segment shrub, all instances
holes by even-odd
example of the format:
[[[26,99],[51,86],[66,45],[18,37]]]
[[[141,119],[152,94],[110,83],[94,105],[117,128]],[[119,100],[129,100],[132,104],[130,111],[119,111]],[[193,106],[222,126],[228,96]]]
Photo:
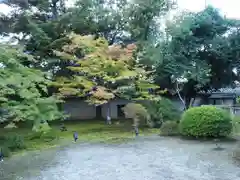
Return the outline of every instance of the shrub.
[[[57,133],[54,132],[54,131],[51,131],[47,132],[33,132],[29,134],[26,138],[29,140],[41,140],[46,142],[50,142],[58,138]]]
[[[179,130],[178,123],[174,121],[167,121],[163,123],[160,130],[160,135],[167,136],[174,136],[179,135]]]
[[[221,109],[214,106],[202,106],[200,107],[194,107],[189,109],[184,113],[180,122],[180,133],[185,136],[190,136],[198,138],[199,137],[222,137],[226,136],[230,134],[232,129],[231,118],[229,114],[225,111]]]
[[[3,153],[3,157],[10,157],[11,155],[11,151],[10,150],[7,146],[4,146],[0,147],[1,152]]]
[[[51,129],[48,123],[46,122],[42,122],[44,123],[38,123],[33,126],[32,130],[35,132],[47,132],[51,130]]]
[[[42,133],[41,137],[41,141],[42,140],[46,142],[50,142],[58,138],[57,134],[53,131],[48,131],[50,132]]]
[[[161,98],[161,100],[158,100],[145,103],[144,104],[146,107],[150,116],[152,122],[155,128],[157,128],[161,127],[162,123],[168,121],[177,121],[180,119],[180,115],[181,113],[173,104],[170,99],[165,98]]]
[[[12,151],[19,150],[27,148],[26,147],[23,136],[20,136],[16,134],[14,134],[7,136],[5,139],[5,144],[4,142],[5,146],[6,146]]]
[[[148,113],[146,108],[143,105],[135,103],[130,103],[128,104],[124,107],[122,108],[127,118],[129,118],[133,119],[133,125],[137,126],[141,125],[142,126],[147,125],[149,123],[150,117]]]
[[[33,140],[40,139],[42,135],[42,132],[32,132],[25,137],[29,140]]]

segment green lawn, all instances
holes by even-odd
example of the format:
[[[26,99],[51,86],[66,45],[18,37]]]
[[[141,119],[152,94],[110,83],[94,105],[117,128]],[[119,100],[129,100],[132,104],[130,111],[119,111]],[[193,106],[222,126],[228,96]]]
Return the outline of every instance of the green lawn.
[[[17,134],[23,136],[26,146],[26,150],[35,150],[48,148],[55,147],[59,145],[68,144],[73,142],[73,132],[77,130],[79,138],[78,142],[91,142],[114,143],[121,143],[127,141],[132,140],[135,136],[133,132],[130,120],[115,121],[110,125],[105,125],[104,121],[88,120],[90,121],[85,121],[65,122],[65,125],[68,131],[62,132],[60,130],[60,123],[56,123],[51,125],[52,130],[43,138],[39,138],[37,134],[32,132],[30,127],[20,126],[19,128],[11,129],[0,129],[0,136],[10,136],[13,134]],[[159,129],[152,129],[144,128],[140,130],[140,136],[154,134],[159,134]]]

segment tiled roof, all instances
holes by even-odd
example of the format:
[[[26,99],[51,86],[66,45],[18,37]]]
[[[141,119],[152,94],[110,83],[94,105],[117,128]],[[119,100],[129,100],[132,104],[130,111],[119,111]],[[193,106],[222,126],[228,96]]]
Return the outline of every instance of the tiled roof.
[[[234,93],[228,93],[224,92],[226,93],[219,92],[215,92],[213,93],[208,97],[211,99],[215,99],[224,98],[222,99],[228,98],[226,99],[230,98],[231,99],[236,97],[236,94]]]
[[[239,87],[235,88],[222,88],[215,92],[218,93],[233,93],[237,95],[240,95],[240,88]]]

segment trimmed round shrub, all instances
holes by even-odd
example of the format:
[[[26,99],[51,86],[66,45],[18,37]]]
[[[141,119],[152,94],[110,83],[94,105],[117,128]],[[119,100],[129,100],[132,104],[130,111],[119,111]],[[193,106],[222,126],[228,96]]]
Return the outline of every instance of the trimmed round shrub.
[[[160,129],[160,135],[165,136],[175,136],[179,135],[179,130],[178,123],[175,121],[167,121],[163,123]]]
[[[200,137],[210,137],[224,137],[230,134],[232,129],[232,126],[230,114],[223,110],[214,106],[203,106],[199,107],[194,107],[187,110],[183,115],[179,125],[180,133],[185,136],[189,136],[197,138]]]

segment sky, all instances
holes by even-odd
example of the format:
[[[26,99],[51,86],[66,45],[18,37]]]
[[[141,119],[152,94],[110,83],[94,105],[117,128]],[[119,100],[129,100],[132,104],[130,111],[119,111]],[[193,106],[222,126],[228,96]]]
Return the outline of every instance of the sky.
[[[240,19],[240,8],[239,10],[240,4],[240,0],[174,0],[178,2],[178,5],[180,9],[184,10],[184,9],[192,11],[198,11],[202,10],[205,6],[205,3],[213,6],[217,8],[225,15],[230,18],[235,18]],[[10,8],[5,5],[0,4],[0,12],[4,13],[8,13],[10,9]],[[71,1],[73,0],[68,0]]]
[[[205,8],[205,1],[206,3],[206,4],[211,5],[218,9],[227,17],[231,18],[235,18],[240,19],[240,8],[239,10],[240,4],[240,0],[177,0],[179,8],[182,9],[186,9],[192,11],[199,11]]]

